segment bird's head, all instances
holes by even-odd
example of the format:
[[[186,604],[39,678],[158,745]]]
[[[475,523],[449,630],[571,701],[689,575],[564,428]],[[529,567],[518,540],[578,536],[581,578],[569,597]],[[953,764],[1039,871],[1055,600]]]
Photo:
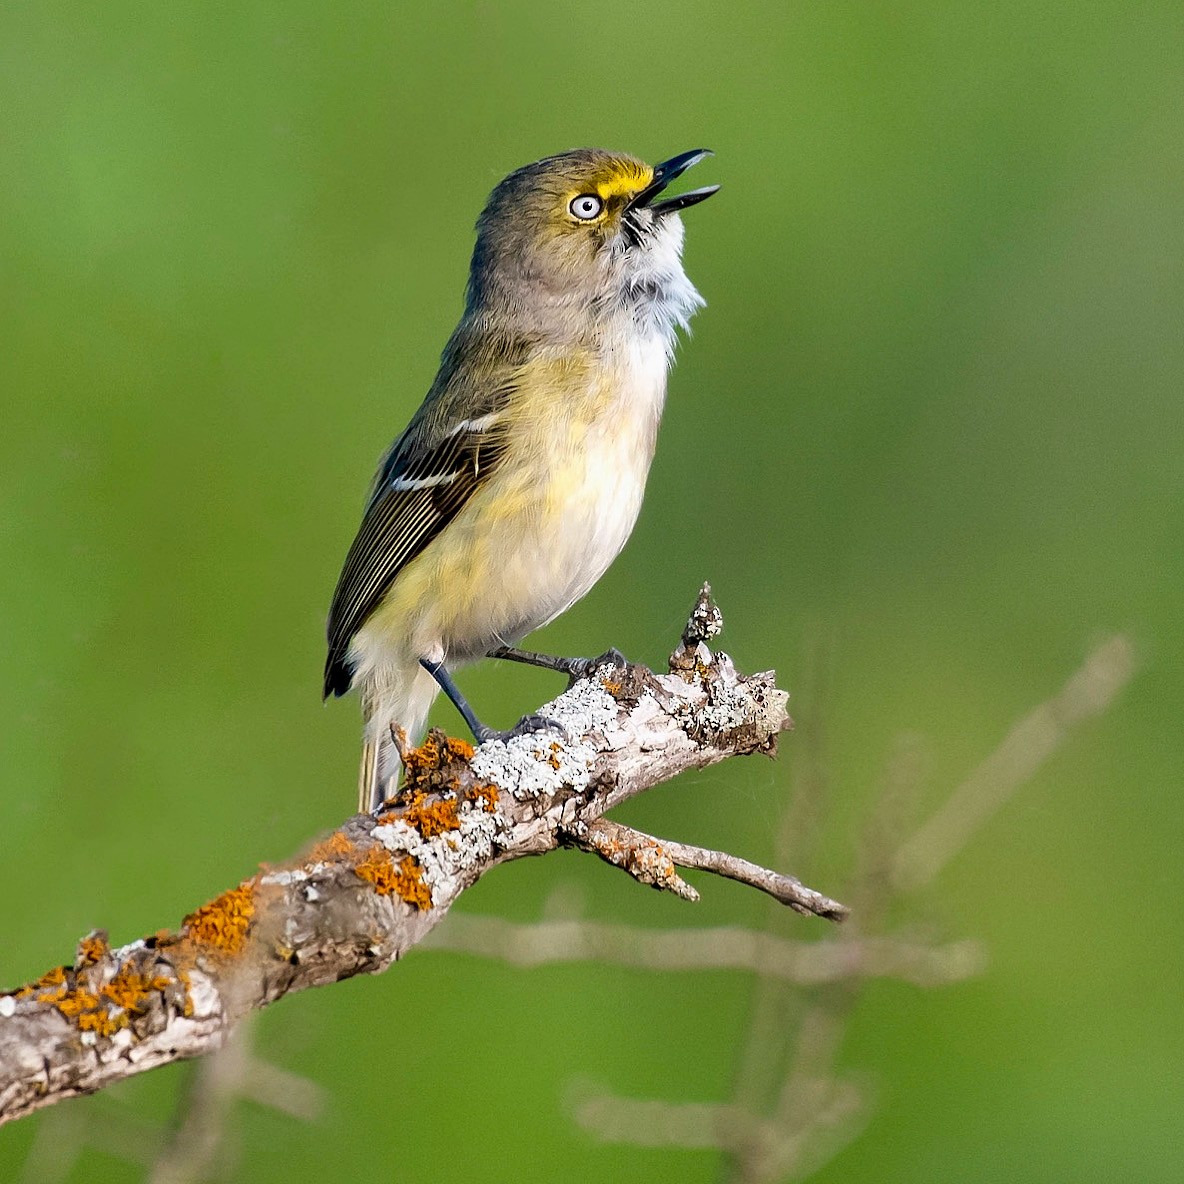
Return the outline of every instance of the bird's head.
[[[553,304],[607,303],[620,294],[678,279],[686,282],[679,263],[684,232],[678,213],[714,194],[719,186],[708,186],[671,197],[661,196],[673,180],[710,153],[703,148],[685,152],[653,167],[632,156],[596,149],[578,149],[542,159],[510,174],[493,191],[480,218],[470,280],[470,304],[543,301]]]

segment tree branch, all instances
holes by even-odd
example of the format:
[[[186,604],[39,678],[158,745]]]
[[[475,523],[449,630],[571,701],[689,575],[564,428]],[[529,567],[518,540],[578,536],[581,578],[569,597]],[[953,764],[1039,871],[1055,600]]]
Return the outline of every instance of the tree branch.
[[[621,867],[641,882],[673,891],[686,899],[697,901],[700,895],[674,872],[675,866],[710,872],[756,888],[803,915],[814,915],[841,921],[846,915],[845,907],[806,887],[794,877],[777,873],[730,854],[656,838],[606,818],[600,818],[588,826],[575,841],[575,845],[594,852],[613,865]]]
[[[801,986],[813,986],[859,978],[887,977],[925,987],[958,982],[981,972],[986,955],[977,941],[957,941],[934,947],[911,935],[799,942],[766,932],[734,927],[671,929],[650,929],[579,919],[547,920],[531,923],[512,923],[501,918],[456,912],[424,941],[425,948],[496,958],[517,966],[593,961],[656,971],[730,970],[751,973]]]
[[[799,910],[839,921],[844,907],[787,878],[730,856],[655,839],[603,819],[608,809],[686,770],[706,767],[734,755],[775,752],[777,736],[791,724],[772,673],[741,677],[725,654],[712,654],[705,641],[719,631],[720,619],[705,585],[666,676],[607,660],[540,711],[563,726],[563,737],[537,733],[472,747],[434,731],[420,748],[407,753],[402,789],[375,815],[356,815],[297,859],[264,870],[191,913],[177,932],[164,931],[114,950],[101,932],[82,939],[72,966],[58,967],[31,984],[0,996],[0,1123],[172,1061],[204,1054],[222,1045],[238,1019],[293,992],[384,969],[425,938],[464,890],[497,864],[569,845],[606,854],[616,841],[620,865],[641,881],[693,895],[674,870],[675,865],[716,872],[760,887]]]

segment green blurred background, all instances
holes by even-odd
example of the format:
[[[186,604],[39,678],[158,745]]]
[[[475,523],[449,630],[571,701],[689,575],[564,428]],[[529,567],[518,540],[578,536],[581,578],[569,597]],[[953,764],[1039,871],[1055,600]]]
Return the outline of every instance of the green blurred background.
[[[1110,631],[1132,635],[1141,669],[1112,711],[1083,728],[939,879],[920,910],[944,936],[983,938],[992,957],[984,976],[938,992],[874,982],[847,1028],[839,1068],[869,1083],[875,1098],[864,1133],[818,1174],[821,1181],[1180,1180],[1184,1060],[1181,582],[1184,11],[1178,3],[680,3],[398,5],[361,2],[167,6],[49,1],[0,7],[0,606],[1,982],[14,985],[71,956],[76,937],[100,924],[119,942],[156,928],[339,821],[353,805],[357,704],[319,702],[323,615],[376,458],[421,398],[458,312],[475,217],[490,187],[513,166],[573,145],[600,144],[657,159],[705,143],[718,153],[693,179],[725,188],[688,217],[687,268],[708,301],[676,369],[645,510],[629,548],[588,599],[535,641],[560,653],[620,648],[655,663],[669,650],[701,578],[712,579],[728,623],[724,644],[746,668],[777,666],[799,725],[777,764],[739,761],[658,789],[620,814],[643,828],[765,860],[806,750],[826,771],[827,817],[796,872],[841,895],[885,760],[902,734],[922,737],[921,811],[930,809]],[[567,1097],[574,1079],[635,1096],[706,1102],[729,1097],[753,985],[740,974],[653,975],[588,964],[522,971],[450,953],[419,952],[388,974],[289,999],[260,1022],[259,1051],[327,1087],[327,1113],[310,1126],[246,1104],[234,1113],[238,1180],[715,1180],[717,1154],[601,1145],[572,1125]],[[762,923],[758,894],[713,880],[697,908],[645,891],[587,857],[562,854],[501,869],[464,898],[461,908],[529,921],[557,887],[582,896],[588,916],[660,927]],[[494,722],[508,723],[558,689],[545,674],[486,663],[463,681]],[[135,1113],[167,1117],[187,1071],[172,1067],[121,1088]],[[0,1133],[0,1178],[13,1178],[44,1115]],[[141,1180],[141,1167],[95,1152],[71,1180]],[[102,1118],[119,1098],[68,1103]],[[798,919],[786,933],[823,937],[823,923]]]

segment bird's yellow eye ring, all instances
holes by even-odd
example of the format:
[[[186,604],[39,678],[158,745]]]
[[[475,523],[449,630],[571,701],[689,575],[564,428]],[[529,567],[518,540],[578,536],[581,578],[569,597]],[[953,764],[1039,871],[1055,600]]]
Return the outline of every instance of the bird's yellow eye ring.
[[[580,194],[569,202],[568,210],[574,218],[584,221],[590,221],[599,216],[603,208],[603,201],[596,194]]]

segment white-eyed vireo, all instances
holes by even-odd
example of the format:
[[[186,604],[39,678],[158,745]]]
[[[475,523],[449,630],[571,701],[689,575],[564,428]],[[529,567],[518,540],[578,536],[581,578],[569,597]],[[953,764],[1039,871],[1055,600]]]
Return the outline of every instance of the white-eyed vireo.
[[[379,805],[399,767],[392,729],[417,737],[438,691],[443,687],[480,740],[496,734],[479,723],[448,672],[499,649],[501,656],[524,656],[505,648],[556,617],[588,592],[623,547],[637,519],[653,452],[677,330],[703,302],[680,264],[684,230],[677,212],[713,194],[715,185],[658,201],[667,184],[709,153],[694,149],[653,167],[626,155],[586,148],[552,156],[515,171],[495,188],[479,220],[463,316],[443,353],[440,369],[423,403],[380,464],[357,536],[348,553],[329,612],[325,696],[359,688],[366,721],[360,808]]]

